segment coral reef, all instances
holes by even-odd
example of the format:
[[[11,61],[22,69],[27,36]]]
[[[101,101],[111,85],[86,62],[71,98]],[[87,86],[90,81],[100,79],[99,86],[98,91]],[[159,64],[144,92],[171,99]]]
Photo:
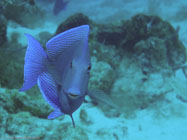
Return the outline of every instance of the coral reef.
[[[110,24],[106,24],[108,25],[99,25],[98,28],[97,36],[96,36],[98,41],[102,43],[103,42],[107,45],[114,45],[119,46],[122,40],[124,39],[125,35],[124,30],[123,32],[123,27],[119,25],[118,26]]]
[[[178,32],[167,22],[156,16],[148,16],[140,14],[135,16],[130,20],[124,21],[119,25],[118,26],[113,28],[113,26],[107,26],[109,27],[108,29],[106,25],[103,29],[103,27],[101,27],[97,35],[99,43],[100,42],[105,42],[108,44],[116,45],[118,48],[119,46],[125,50],[125,52],[132,53],[132,54],[136,53],[136,49],[135,46],[139,41],[146,40],[152,37],[154,37],[160,40],[161,41],[163,41],[167,54],[166,54],[168,58],[168,62],[170,66],[183,64],[186,60],[186,53],[185,48],[182,43],[178,40]],[[151,46],[146,46],[149,47]]]
[[[163,64],[158,64],[161,68],[164,64],[166,67],[184,64],[186,60],[186,50],[184,46],[178,39],[178,32],[167,22],[156,16],[148,16],[141,14],[134,16],[131,20],[123,21],[122,20],[121,24],[115,25],[111,24],[103,25],[102,24],[98,25],[92,22],[85,16],[81,14],[77,14],[70,17],[58,27],[56,33],[59,33],[63,31],[79,25],[86,24],[90,24],[92,28],[91,35],[92,42],[96,42],[105,43],[102,47],[105,45],[113,45],[117,47],[117,49],[121,51],[124,50],[124,52],[117,55],[124,55],[124,53],[129,53],[133,56],[130,57],[140,57],[135,55],[139,55],[138,52],[145,52],[141,55],[148,55],[151,53],[153,58],[157,57],[155,61],[161,61],[162,57],[166,57],[162,63]],[[94,46],[99,45],[92,43],[93,48],[90,49],[100,50],[104,50]],[[144,57],[143,61],[149,61],[149,58]],[[153,71],[160,68],[153,67]],[[158,57],[159,55],[163,56],[159,59]],[[157,53],[154,52],[156,48],[157,49]],[[145,48],[139,45],[141,45],[146,46]],[[107,47],[106,51],[111,48]],[[147,41],[143,45],[143,41]],[[157,47],[161,47],[162,51]],[[96,54],[100,54],[100,52],[96,52]],[[154,56],[155,53],[158,56]],[[145,62],[140,62],[143,64]],[[153,63],[149,65],[154,65]],[[150,63],[155,62],[151,61]],[[95,51],[91,51],[91,53],[93,52]]]
[[[43,15],[43,13],[40,9],[40,8],[36,6],[33,0],[22,0],[18,1],[14,0],[5,0],[1,1],[0,5],[2,5],[2,8],[1,13],[5,16],[7,20],[11,20],[21,25],[26,27],[30,27],[32,28],[40,23],[41,23],[42,20],[38,20],[38,19],[42,19]],[[33,22],[34,21],[36,22]]]
[[[136,59],[144,74],[147,74],[152,72],[161,71],[164,69],[170,69],[167,54],[167,49],[166,45],[163,40],[155,37],[151,37],[146,40],[142,40],[135,44],[134,49],[136,50],[134,54],[135,54]]]
[[[112,96],[118,106],[124,106],[121,112],[125,112],[126,116],[132,116],[135,111],[140,109],[144,109],[158,102],[164,101],[167,94],[173,91],[172,87],[167,83],[170,83],[170,78],[174,76],[173,71],[173,66],[185,64],[186,58],[186,50],[183,44],[178,40],[178,31],[173,28],[169,23],[156,16],[150,16],[139,14],[126,21],[122,21],[121,23],[116,25],[112,24],[103,24],[98,25],[90,21],[92,29],[90,33],[91,34],[90,47],[92,64],[92,68],[89,85],[89,89],[99,89]],[[80,22],[71,22],[75,17],[73,16],[60,25],[57,31],[62,30],[63,25],[68,28],[73,27],[72,23],[79,25]],[[82,15],[80,16],[76,16],[76,21],[78,21],[82,19]],[[88,23],[88,18],[85,17],[86,21],[82,24]],[[113,112],[113,116],[117,115]]]
[[[134,120],[139,115],[140,120],[144,119],[138,112],[144,112],[145,114],[151,110],[156,118],[169,118],[173,116],[180,118],[187,115],[183,110],[187,108],[186,103],[187,99],[186,88],[186,83],[177,79],[174,73],[174,67],[178,67],[185,63],[186,59],[186,51],[184,46],[178,38],[178,31],[173,28],[169,23],[156,16],[150,16],[139,14],[126,21],[116,24],[97,24],[92,21],[85,15],[78,13],[70,17],[58,26],[55,34],[62,32],[70,28],[84,24],[90,24],[91,28],[90,32],[89,45],[92,65],[92,69],[90,74],[89,89],[101,90],[106,96],[102,96],[98,91],[97,96],[101,98],[105,105],[108,100],[108,108],[103,105],[91,104],[90,100],[82,105],[80,109],[75,112],[76,126],[75,130],[72,126],[70,118],[62,117],[52,120],[47,120],[46,118],[52,110],[48,104],[44,100],[36,87],[26,92],[20,92],[16,89],[5,89],[8,88],[20,88],[23,80],[24,53],[25,49],[17,42],[18,34],[12,34],[11,40],[6,40],[6,20],[0,23],[4,26],[0,30],[0,37],[4,38],[0,43],[2,43],[0,54],[0,85],[4,88],[0,88],[0,138],[26,136],[38,137],[41,139],[91,139],[95,138],[102,139],[120,139],[128,136],[132,131],[141,132],[147,128],[140,123],[134,122],[135,126],[127,123],[128,119]],[[42,45],[53,35],[47,32],[41,32],[39,36]],[[15,20],[7,13],[6,18],[8,19]],[[25,26],[19,18],[15,21]],[[113,100],[115,107],[109,106]],[[9,3],[5,6],[14,6]],[[18,15],[20,14],[18,8]]]
[[[87,135],[86,134],[82,128],[78,126],[75,128],[69,126],[72,124],[61,122],[62,117],[61,119],[54,120],[52,121],[46,119],[48,114],[49,114],[52,110],[42,97],[35,94],[34,93],[35,97],[33,95],[29,95],[24,92],[20,92],[17,90],[10,90],[2,88],[0,88],[0,112],[1,110],[0,117],[0,138],[9,139],[7,138],[14,137],[39,137],[39,139],[73,139],[88,139]],[[63,132],[64,133],[59,133],[59,132]],[[28,138],[24,138],[22,139],[26,139]]]
[[[24,92],[20,92],[17,90],[12,90],[1,88],[1,92],[0,101],[1,107],[3,107],[7,112],[12,114],[17,113],[21,111],[29,112],[34,116],[36,116],[42,118],[46,118],[47,116],[52,110],[48,105],[43,99],[41,95],[41,94],[32,93],[28,94],[27,94]],[[42,111],[41,109],[40,107],[42,107]],[[37,92],[39,92],[38,90]]]

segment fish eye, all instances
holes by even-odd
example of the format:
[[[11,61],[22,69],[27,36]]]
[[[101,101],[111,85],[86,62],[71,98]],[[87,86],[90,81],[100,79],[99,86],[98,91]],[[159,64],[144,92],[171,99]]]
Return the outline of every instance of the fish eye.
[[[72,67],[72,62],[71,60],[70,67],[71,69]]]
[[[89,65],[88,68],[89,72],[91,69],[91,65]]]

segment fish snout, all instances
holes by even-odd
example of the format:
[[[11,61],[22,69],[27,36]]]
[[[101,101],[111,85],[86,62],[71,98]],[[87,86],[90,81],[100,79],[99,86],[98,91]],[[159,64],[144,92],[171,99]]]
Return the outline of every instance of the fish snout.
[[[71,99],[75,99],[80,96],[80,90],[79,89],[71,88],[67,90],[68,97],[69,96]]]

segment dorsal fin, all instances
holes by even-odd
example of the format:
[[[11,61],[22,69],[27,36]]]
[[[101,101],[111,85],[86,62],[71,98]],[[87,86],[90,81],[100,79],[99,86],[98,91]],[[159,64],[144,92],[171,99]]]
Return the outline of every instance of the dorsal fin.
[[[48,41],[46,45],[47,49],[48,55],[49,60],[52,61],[60,55],[63,51],[65,49],[72,47],[77,47],[82,46],[85,41],[87,41],[89,30],[89,26],[87,25],[81,25],[83,26],[76,27],[59,34],[56,36],[52,38]]]

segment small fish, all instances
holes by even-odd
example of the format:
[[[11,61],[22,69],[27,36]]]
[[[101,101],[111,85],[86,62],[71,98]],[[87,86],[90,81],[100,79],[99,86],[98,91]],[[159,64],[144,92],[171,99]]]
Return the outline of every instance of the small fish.
[[[88,44],[89,26],[87,25],[84,25],[71,29],[57,35],[48,41],[46,45],[47,49],[47,54],[43,49],[38,41],[34,39],[31,35],[25,34],[28,39],[28,45],[25,58],[24,73],[24,82],[23,86],[19,91],[24,91],[29,89],[38,83],[41,92],[44,98],[54,110],[48,117],[48,119],[53,119],[65,114],[69,115],[71,117],[74,128],[75,126],[74,120],[72,116],[73,112],[77,110],[83,102],[88,89],[88,83],[91,66]]]
[[[53,8],[53,13],[54,15],[58,15],[62,10],[65,10],[69,2],[69,1],[60,0],[56,0],[55,4]]]
[[[61,11],[65,10],[70,0],[38,0],[34,2],[39,3],[39,7],[40,6],[44,7],[44,9],[49,10],[52,3],[53,4],[54,3],[53,9],[53,13],[54,15],[58,15]]]

